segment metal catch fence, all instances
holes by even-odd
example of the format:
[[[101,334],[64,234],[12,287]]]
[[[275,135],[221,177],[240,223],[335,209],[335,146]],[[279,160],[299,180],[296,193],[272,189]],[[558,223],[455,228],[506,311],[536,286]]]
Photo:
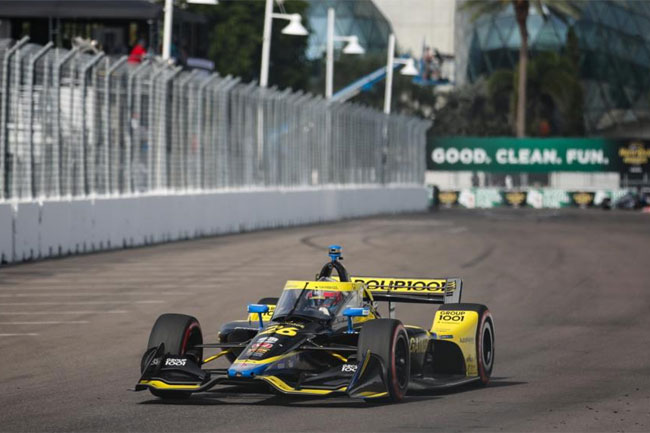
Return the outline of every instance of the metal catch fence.
[[[79,47],[68,50],[23,41],[0,40],[0,200],[30,200],[157,193],[178,193],[252,187],[291,187],[362,184],[423,183],[425,136],[429,123],[414,117],[384,114],[357,104],[329,103],[320,97],[289,90],[261,89],[254,83],[245,84],[235,77],[188,71],[149,58],[138,64],[129,64],[126,57],[114,58]]]

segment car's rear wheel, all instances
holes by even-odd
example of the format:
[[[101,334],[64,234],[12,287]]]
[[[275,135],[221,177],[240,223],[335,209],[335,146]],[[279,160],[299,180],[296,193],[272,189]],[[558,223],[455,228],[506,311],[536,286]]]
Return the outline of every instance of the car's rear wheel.
[[[261,298],[258,302],[258,304],[271,305],[277,305],[279,298],[277,297],[263,297],[265,298]]]
[[[456,303],[452,304],[445,304],[440,307],[438,311],[472,311],[478,314],[475,338],[475,351],[477,362],[477,367],[479,379],[478,384],[484,386],[488,384],[492,373],[495,357],[495,334],[494,323],[490,312],[486,306],[481,304],[467,303]],[[461,356],[460,362],[463,361]]]
[[[195,359],[198,365],[202,363],[203,350],[195,346],[203,344],[201,328],[197,319],[189,315],[168,313],[160,316],[156,321],[151,331],[145,355],[164,343],[165,354],[177,355],[190,357]],[[182,391],[160,390],[150,388],[150,392],[154,395],[161,398],[169,399],[188,398],[192,393]],[[144,357],[141,369],[142,371],[146,366]]]
[[[388,392],[388,397],[381,399],[397,402],[402,400],[407,392],[410,373],[410,353],[408,335],[404,327],[400,321],[392,319],[377,319],[364,323],[360,333],[358,347],[358,360],[369,351],[381,359]],[[378,399],[371,398],[366,401],[375,401]]]
[[[477,328],[477,351],[478,371],[480,378],[480,384],[484,386],[488,384],[492,373],[494,363],[495,351],[495,336],[494,327],[491,315],[488,309],[484,308],[480,313],[479,318],[479,324]]]

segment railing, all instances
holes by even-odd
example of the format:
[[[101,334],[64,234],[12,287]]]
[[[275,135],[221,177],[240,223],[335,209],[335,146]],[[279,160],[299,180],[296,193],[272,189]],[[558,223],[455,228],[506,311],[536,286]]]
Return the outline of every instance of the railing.
[[[387,116],[369,108],[353,104],[329,103],[320,97],[289,90],[261,89],[254,83],[244,84],[237,78],[188,71],[151,59],[135,64],[78,47],[69,50],[32,44],[25,41],[0,40],[0,200],[32,200],[156,193],[177,193],[253,187],[299,187],[329,185],[423,183],[425,136],[429,123],[417,118],[398,115]]]

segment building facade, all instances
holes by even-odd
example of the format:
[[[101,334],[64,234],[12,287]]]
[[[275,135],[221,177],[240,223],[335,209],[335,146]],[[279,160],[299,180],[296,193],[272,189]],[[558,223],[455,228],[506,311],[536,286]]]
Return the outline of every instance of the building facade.
[[[17,40],[25,36],[30,37],[30,42],[44,45],[51,40],[56,46],[69,48],[74,38],[78,37],[96,40],[103,51],[109,55],[127,55],[138,42],[142,42],[152,52],[157,53],[161,51],[162,37],[163,5],[155,0],[121,0],[103,1],[81,0],[2,0],[0,4],[0,38],[9,38]],[[176,58],[204,57],[207,50],[207,44],[201,35],[206,32],[205,17],[175,7],[174,13],[173,34],[184,36],[173,41],[173,47],[177,52]]]
[[[584,91],[584,121],[587,134],[606,134],[612,130],[622,134],[631,129],[638,130],[639,126],[650,121],[650,32],[650,1],[623,2],[610,0],[594,0],[584,2],[581,16],[576,20],[570,19],[565,21],[552,15],[541,16],[531,7],[528,25],[530,52],[531,58],[544,51],[565,52],[567,44],[567,36],[572,29],[577,38],[579,49],[579,75]],[[471,82],[500,68],[512,69],[517,65],[520,37],[513,9],[510,7],[498,15],[480,18],[476,23],[471,20],[468,13],[456,10],[455,25],[456,81],[460,84]]]

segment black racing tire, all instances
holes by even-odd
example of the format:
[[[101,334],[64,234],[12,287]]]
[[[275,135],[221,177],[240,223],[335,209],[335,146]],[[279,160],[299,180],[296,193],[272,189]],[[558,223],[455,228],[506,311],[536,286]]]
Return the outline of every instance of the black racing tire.
[[[242,343],[249,340],[252,336],[250,331],[247,329],[236,329],[226,335],[226,338],[221,342],[230,343]],[[230,349],[230,352],[225,355],[226,359],[232,364],[242,352],[243,349]]]
[[[484,386],[488,384],[493,371],[495,355],[495,339],[494,322],[489,311],[486,306],[479,316],[479,323],[477,330],[476,341],[478,342],[477,347],[477,362],[480,379],[479,385]]]
[[[263,297],[265,298],[261,298],[258,302],[258,304],[271,305],[277,305],[279,298],[277,297]]]
[[[197,319],[188,315],[167,313],[158,317],[151,331],[147,347],[147,353],[153,348],[157,348],[163,342],[166,354],[194,357],[198,365],[202,364],[203,349],[194,347],[203,343],[201,328]],[[191,392],[156,390],[150,388],[150,392],[155,396],[165,399],[173,399],[186,398],[190,396]],[[140,369],[145,369],[143,364]]]
[[[451,310],[456,310],[475,311],[478,315],[478,323],[475,338],[476,355],[478,374],[480,379],[477,383],[481,386],[486,386],[489,382],[493,370],[495,358],[495,333],[494,322],[488,308],[481,304],[459,303],[457,304],[445,304],[440,307],[438,311]]]
[[[368,402],[373,402],[378,400],[396,402],[403,400],[408,388],[410,373],[410,352],[408,335],[403,325],[399,320],[391,319],[376,319],[364,323],[360,332],[357,353],[357,359],[361,359],[368,351],[381,358],[388,389],[388,397],[384,399],[367,399]]]

